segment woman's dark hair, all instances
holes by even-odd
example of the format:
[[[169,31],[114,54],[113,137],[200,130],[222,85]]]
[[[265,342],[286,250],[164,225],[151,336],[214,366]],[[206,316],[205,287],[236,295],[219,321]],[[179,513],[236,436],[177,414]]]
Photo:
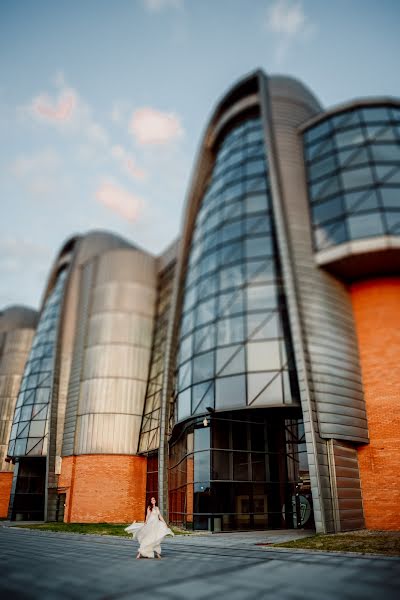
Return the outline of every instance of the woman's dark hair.
[[[158,506],[157,500],[154,495],[149,498],[148,504],[148,508],[152,511],[153,510],[153,506],[151,502],[151,500],[153,497],[156,501],[155,504],[155,506]]]

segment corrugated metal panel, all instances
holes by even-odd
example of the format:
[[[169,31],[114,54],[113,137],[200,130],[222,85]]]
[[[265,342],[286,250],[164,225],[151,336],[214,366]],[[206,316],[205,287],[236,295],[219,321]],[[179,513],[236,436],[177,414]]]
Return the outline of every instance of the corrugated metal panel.
[[[83,381],[81,385],[81,395],[79,411],[80,414],[91,413],[113,413],[142,415],[141,408],[147,382],[133,379],[115,378],[103,378]]]
[[[276,134],[276,144],[281,173],[283,196],[293,254],[296,282],[299,292],[307,351],[311,364],[312,376],[315,369],[326,377],[325,382],[329,382],[332,367],[352,375],[352,383],[355,401],[360,399],[361,378],[356,337],[353,322],[351,302],[345,286],[335,278],[316,266],[312,249],[309,211],[305,179],[302,143],[296,129],[299,124],[311,116],[311,110],[307,109],[292,87],[285,99],[282,94],[282,80],[277,87],[274,77],[271,81],[273,122]],[[320,432],[321,437],[329,438],[341,436],[350,441],[367,441],[367,433],[365,408],[363,418],[359,419],[361,407],[359,403],[353,404],[353,400],[349,392],[342,394],[342,388],[336,388],[336,397],[342,399],[342,406],[347,409],[355,408],[353,422],[347,410],[340,412],[336,398],[334,409],[327,412],[323,410],[329,401],[325,389],[319,389],[319,379],[312,377]],[[334,410],[337,419],[331,418]]]
[[[8,353],[3,355],[1,359],[0,366],[0,375],[5,375],[11,373],[23,373],[23,372],[27,358],[27,353],[19,352],[14,352],[12,353]]]
[[[74,455],[74,445],[77,415],[80,391],[81,372],[82,368],[87,324],[87,318],[89,307],[90,295],[90,291],[94,275],[94,263],[86,263],[82,269],[80,275],[79,298],[76,316],[76,326],[74,346],[70,375],[64,425],[64,432],[62,450],[62,456]]]
[[[85,353],[84,365],[82,379],[118,377],[147,380],[149,353],[149,349],[131,346],[124,344],[112,344],[90,347],[86,348]]]
[[[7,332],[3,349],[3,355],[10,353],[21,353],[26,354],[27,348],[30,348],[32,344],[35,329],[25,329],[25,328]]]
[[[118,414],[89,414],[78,417],[77,424],[76,454],[102,453],[107,454],[135,454],[137,450],[137,445],[141,421],[141,416]]]
[[[115,312],[109,313],[99,313],[91,317],[88,332],[88,345],[92,346],[97,344],[120,343],[147,347],[152,336],[153,322],[152,318],[133,313]]]
[[[146,316],[152,316],[153,314],[156,295],[155,290],[149,287],[131,282],[119,282],[114,281],[98,286],[93,292],[93,300],[92,309],[93,313],[104,312],[112,310],[127,312],[132,312]]]
[[[290,176],[295,183],[300,187],[305,185],[299,170],[300,159],[297,155],[293,169],[288,171],[287,160],[292,167],[291,155],[293,155],[293,139],[296,133],[295,125],[303,119],[314,114],[318,107],[306,103],[302,86],[289,81],[287,89],[281,77],[276,90],[273,83],[260,75],[260,84],[263,89],[261,109],[265,120],[266,136],[266,144],[268,150],[273,207],[287,303],[299,383],[313,502],[314,518],[317,531],[334,531],[334,524],[328,462],[325,443],[321,441],[314,397],[314,384],[310,375],[311,371],[310,359],[307,349],[303,314],[301,308],[301,295],[298,289],[298,259],[295,252],[302,252],[302,245],[307,244],[307,239],[301,229],[298,231],[295,213],[298,212],[297,195],[292,188],[288,194],[286,178]],[[287,98],[293,99],[293,117],[287,109]],[[297,247],[292,248],[291,237],[296,234]],[[305,216],[300,214],[299,223],[304,221]],[[296,87],[300,103],[296,104]],[[305,267],[310,268],[306,261]],[[274,91],[276,95],[272,97]]]
[[[122,250],[107,251],[100,257],[96,281],[97,285],[106,284],[114,280],[120,281],[133,282],[137,284],[143,284],[152,288],[156,285],[156,276],[155,259],[151,256],[140,251],[130,249]]]
[[[28,310],[12,310],[10,319],[10,311],[5,311],[6,315],[0,318],[3,322],[4,332],[2,336],[2,344],[0,348],[0,471],[13,471],[13,465],[4,460],[7,455],[10,433],[18,394],[26,361],[29,355],[35,331],[34,329],[26,329],[26,319],[36,324],[36,312]],[[9,326],[18,327],[19,321],[23,327],[15,329],[8,329]],[[4,323],[5,318],[8,323]]]
[[[76,423],[75,454],[90,453],[135,453],[137,449],[139,432],[143,409],[149,366],[156,292],[156,259],[133,249],[107,251],[99,257],[85,317],[87,331],[81,357],[79,401],[76,413]]]
[[[8,397],[13,396],[17,397],[19,390],[20,385],[22,376],[19,373],[14,375],[0,375],[0,397]]]
[[[328,441],[328,450],[330,458],[330,463],[332,483],[332,488],[334,497],[336,530],[343,531],[365,527],[364,521],[361,488],[358,464],[358,458],[356,449],[344,443],[333,440]]]
[[[302,144],[296,128],[302,122],[311,117],[316,108],[306,101],[299,84],[295,85],[289,80],[286,91],[284,79],[270,78],[270,119],[267,135],[272,134],[273,142],[268,141],[270,153],[274,153],[276,163],[271,174],[274,193],[275,216],[278,220],[279,242],[289,303],[289,316],[291,321],[301,393],[304,420],[309,422],[304,426],[311,442],[308,446],[309,461],[316,479],[312,480],[314,504],[318,497],[321,501],[315,512],[317,529],[330,531],[336,527],[330,476],[326,469],[329,459],[324,438],[342,438],[353,442],[367,441],[367,426],[356,340],[350,298],[344,285],[332,276],[317,267],[313,254]],[[356,485],[355,474],[352,470],[352,485]],[[279,214],[283,208],[283,216]]]

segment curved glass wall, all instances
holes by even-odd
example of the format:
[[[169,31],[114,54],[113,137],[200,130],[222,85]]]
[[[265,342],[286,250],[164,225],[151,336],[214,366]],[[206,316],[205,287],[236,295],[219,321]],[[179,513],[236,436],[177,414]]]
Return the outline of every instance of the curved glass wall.
[[[54,286],[43,308],[27,363],[26,364],[16,405],[8,450],[8,455],[12,457],[27,456],[44,456],[47,452],[47,437],[48,425],[47,420],[52,382],[54,357],[55,353],[57,328],[66,274],[66,269],[59,273]]]
[[[375,236],[388,235],[400,235],[400,107],[372,105],[338,113],[311,127],[304,134],[304,142],[315,249],[320,250],[348,241]]]
[[[169,510],[170,521],[189,528],[219,531],[246,529],[313,527],[311,491],[303,422],[298,418],[288,418],[280,411],[257,409],[213,414],[207,421],[206,427],[201,419],[195,419],[186,424],[175,436],[170,449]]]
[[[235,408],[290,404],[298,397],[297,383],[292,364],[284,301],[274,233],[262,125],[259,118],[247,118],[226,135],[218,150],[210,183],[204,195],[195,223],[186,275],[177,367],[177,421],[181,421],[193,415],[205,413],[207,409],[224,410]]]

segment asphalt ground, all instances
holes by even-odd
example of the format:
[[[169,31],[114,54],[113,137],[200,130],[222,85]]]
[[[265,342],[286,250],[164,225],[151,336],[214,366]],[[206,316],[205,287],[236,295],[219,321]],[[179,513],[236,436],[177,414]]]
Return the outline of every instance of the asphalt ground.
[[[239,534],[222,534],[211,536],[177,536],[162,543],[162,560],[136,559],[137,543],[125,538],[39,531],[2,526],[0,532],[0,599],[86,599],[118,600],[132,598],[137,600],[158,599],[178,600],[197,599],[260,600],[264,598],[321,600],[396,599],[400,598],[400,558],[295,550],[285,550],[255,545],[266,536]]]

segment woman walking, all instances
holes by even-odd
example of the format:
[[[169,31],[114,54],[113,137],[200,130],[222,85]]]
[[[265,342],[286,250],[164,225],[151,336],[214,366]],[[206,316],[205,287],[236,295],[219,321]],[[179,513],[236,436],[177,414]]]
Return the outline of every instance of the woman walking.
[[[145,523],[133,523],[124,530],[133,534],[133,539],[137,539],[140,545],[136,558],[139,559],[142,557],[149,558],[161,558],[161,543],[165,536],[175,534],[167,526],[159,510],[155,497],[151,497],[150,501],[148,505]]]

